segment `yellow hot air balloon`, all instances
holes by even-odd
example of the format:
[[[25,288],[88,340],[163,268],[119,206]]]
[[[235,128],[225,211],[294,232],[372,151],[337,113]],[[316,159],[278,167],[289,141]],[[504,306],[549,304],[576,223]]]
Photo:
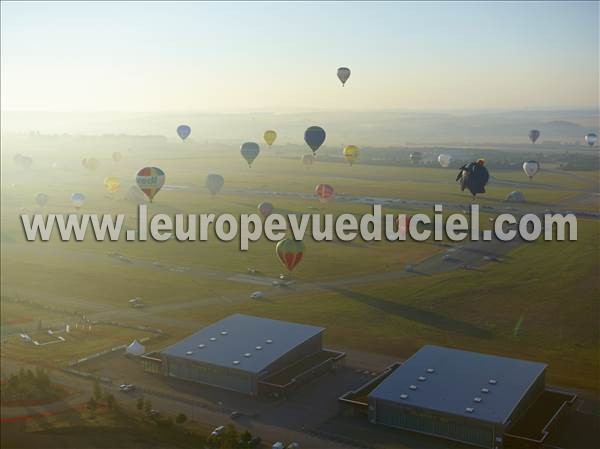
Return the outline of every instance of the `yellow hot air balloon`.
[[[119,190],[120,186],[120,181],[118,178],[112,177],[108,177],[104,179],[104,186],[107,192],[111,193],[115,193]]]
[[[352,165],[358,158],[359,148],[353,145],[349,145],[343,148],[343,155],[346,160]]]
[[[277,133],[275,131],[271,130],[267,130],[264,134],[264,139],[266,143],[267,143],[270,148],[272,144],[273,144],[277,137]]]

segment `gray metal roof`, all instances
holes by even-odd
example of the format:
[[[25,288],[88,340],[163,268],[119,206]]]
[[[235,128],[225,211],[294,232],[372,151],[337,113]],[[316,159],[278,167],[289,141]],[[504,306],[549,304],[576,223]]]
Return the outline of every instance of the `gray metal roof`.
[[[314,336],[323,332],[324,328],[240,314],[234,314],[206,327],[162,351],[161,354],[174,357],[179,357],[199,362],[237,369],[253,373],[259,373],[265,369],[272,363],[296,347]]]
[[[407,360],[369,394],[369,399],[384,400],[408,406],[413,406],[500,424],[505,424],[514,409],[534,382],[546,369],[547,365],[540,363],[490,355],[435,346],[426,345]]]

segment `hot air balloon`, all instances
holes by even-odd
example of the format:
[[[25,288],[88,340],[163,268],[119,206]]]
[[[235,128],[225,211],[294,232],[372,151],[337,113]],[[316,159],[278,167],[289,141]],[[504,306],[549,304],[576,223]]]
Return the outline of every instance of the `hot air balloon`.
[[[452,161],[452,157],[450,155],[446,154],[440,154],[438,157],[438,162],[442,167],[447,168],[448,168]]]
[[[591,147],[594,146],[597,141],[598,138],[596,134],[594,133],[589,133],[585,136],[585,140],[587,144]]]
[[[409,231],[409,228],[412,217],[408,216],[405,217],[405,220],[400,220],[400,216],[396,216],[395,222],[396,228],[399,233],[404,233],[402,234],[407,235]]]
[[[113,152],[112,154],[112,158],[114,162],[119,162],[122,158],[122,154],[119,152]]]
[[[271,214],[273,210],[273,205],[269,202],[263,202],[258,205],[258,210],[264,218],[265,218]]]
[[[349,145],[345,147],[344,146],[343,153],[344,158],[348,161],[351,166],[356,161],[358,157],[359,151],[358,147],[357,147],[353,145]]]
[[[461,186],[461,191],[468,189],[474,197],[479,193],[485,193],[485,186],[489,180],[489,173],[486,167],[484,166],[485,162],[483,159],[478,159],[477,161],[471,162],[460,167],[456,180]]]
[[[337,75],[342,84],[343,87],[349,78],[351,73],[351,72],[349,68],[345,67],[341,67],[337,69]]]
[[[536,161],[531,160],[523,163],[523,169],[526,175],[531,179],[535,176],[540,169],[541,168],[540,164]]]
[[[47,203],[49,198],[47,194],[43,193],[37,193],[35,197],[35,201],[38,206],[43,207],[44,207],[46,203]]]
[[[302,161],[304,165],[309,166],[313,164],[315,160],[315,156],[312,154],[304,154],[302,157]]]
[[[318,126],[312,126],[307,128],[304,135],[304,139],[307,144],[312,150],[314,155],[316,152],[324,142],[326,138],[326,134],[324,129]]]
[[[80,209],[80,208],[84,203],[86,198],[84,194],[80,193],[73,193],[71,196],[71,201],[75,209]]]
[[[411,162],[411,163],[416,164],[422,160],[423,158],[423,154],[420,152],[417,151],[410,153],[409,157]]]
[[[216,174],[209,174],[206,179],[206,183],[205,184],[207,188],[213,196],[217,194],[222,188],[224,184],[224,179],[222,175]]]
[[[529,133],[529,139],[530,139],[532,143],[535,143],[537,141],[540,136],[540,131],[536,129],[532,129]]]
[[[277,133],[275,131],[271,130],[267,130],[264,134],[264,139],[270,148],[271,147],[277,137]]]
[[[191,133],[191,129],[190,126],[186,125],[182,125],[178,126],[176,131],[179,137],[184,141],[188,138]]]
[[[291,272],[299,263],[302,260],[304,251],[304,245],[302,241],[298,241],[291,239],[285,239],[278,242],[276,246],[276,254],[282,264]]]
[[[256,158],[260,152],[260,148],[258,144],[254,142],[246,142],[241,145],[240,151],[242,155],[247,162],[250,168],[252,163]]]
[[[138,186],[144,193],[151,203],[155,195],[159,192],[165,181],[165,173],[160,168],[154,167],[144,167],[137,172],[136,177],[136,182]]]
[[[120,181],[118,178],[114,177],[108,177],[104,179],[104,186],[107,192],[111,193],[115,193],[119,190],[120,186]]]
[[[82,160],[82,165],[87,169],[91,171],[96,171],[100,164],[98,160],[94,158],[88,158]]]
[[[315,186],[314,193],[319,199],[320,203],[326,203],[332,198],[334,194],[334,190],[332,186],[327,184],[319,184]]]

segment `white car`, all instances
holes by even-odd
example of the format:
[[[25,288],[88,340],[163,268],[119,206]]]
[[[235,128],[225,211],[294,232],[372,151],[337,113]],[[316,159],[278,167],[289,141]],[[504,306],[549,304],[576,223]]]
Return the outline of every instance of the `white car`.
[[[224,434],[225,430],[225,426],[218,426],[220,427],[216,427],[211,433],[211,436],[214,437],[218,437]]]
[[[295,442],[291,442],[287,447],[287,449],[300,449],[300,447],[299,443]]]
[[[250,296],[250,299],[256,300],[264,298],[264,294],[261,292],[259,291],[255,291],[257,292],[253,292]]]
[[[272,445],[272,449],[285,449],[285,444],[282,442],[278,441]]]
[[[119,386],[119,390],[123,392],[128,392],[133,391],[135,390],[135,386],[131,384],[123,384]]]

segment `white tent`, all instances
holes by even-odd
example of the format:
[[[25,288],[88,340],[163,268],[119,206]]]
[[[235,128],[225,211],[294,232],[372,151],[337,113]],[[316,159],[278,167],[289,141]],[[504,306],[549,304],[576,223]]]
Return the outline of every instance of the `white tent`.
[[[145,347],[140,343],[136,340],[134,340],[126,349],[126,354],[129,355],[136,356],[140,356],[144,354],[145,352]]]

